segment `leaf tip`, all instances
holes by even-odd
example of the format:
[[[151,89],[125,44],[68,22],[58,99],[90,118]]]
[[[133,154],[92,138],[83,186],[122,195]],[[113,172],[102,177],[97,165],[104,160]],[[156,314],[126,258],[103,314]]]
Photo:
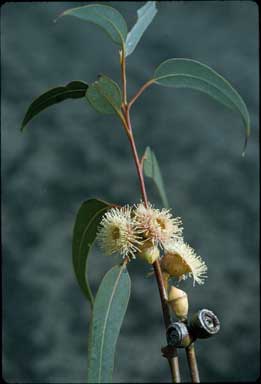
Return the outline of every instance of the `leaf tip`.
[[[250,126],[248,125],[246,130],[246,134],[245,139],[243,150],[241,154],[242,158],[246,157],[245,156],[247,147],[248,141],[250,134]]]
[[[66,12],[68,11],[65,11],[63,12],[56,17],[53,21],[55,23],[62,17],[66,15],[67,13]]]
[[[245,158],[247,145],[248,141],[248,138],[246,137],[244,145],[243,150],[241,154],[241,157],[244,158]]]
[[[23,132],[24,132],[24,130],[26,126],[26,122],[24,121],[23,121],[20,127],[20,131]]]

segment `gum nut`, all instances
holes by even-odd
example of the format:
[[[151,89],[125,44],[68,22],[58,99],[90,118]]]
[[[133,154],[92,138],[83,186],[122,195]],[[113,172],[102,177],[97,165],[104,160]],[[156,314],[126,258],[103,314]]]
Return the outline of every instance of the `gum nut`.
[[[170,276],[175,277],[179,277],[192,271],[190,269],[186,263],[179,254],[175,253],[167,253],[162,257],[161,262],[161,267],[163,271],[167,272]]]
[[[187,294],[183,291],[173,286],[172,286],[169,291],[168,298],[169,305],[170,305],[173,311],[176,315],[179,318],[183,319],[187,318],[188,310],[188,298]]]

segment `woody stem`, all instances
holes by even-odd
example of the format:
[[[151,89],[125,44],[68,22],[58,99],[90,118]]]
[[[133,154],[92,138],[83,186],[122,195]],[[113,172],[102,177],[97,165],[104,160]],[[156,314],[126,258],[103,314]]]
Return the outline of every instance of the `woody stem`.
[[[124,124],[127,135],[130,143],[133,156],[135,163],[140,185],[141,192],[145,207],[149,206],[148,205],[148,201],[144,179],[142,168],[142,163],[139,158],[133,134],[130,118],[130,112],[129,114],[130,105],[127,104],[125,111],[125,120],[126,124]],[[155,274],[160,296],[163,315],[166,330],[170,323],[171,319],[167,299],[168,299],[164,284],[162,273],[159,261],[157,259],[153,264],[154,272]],[[173,382],[178,383],[181,381],[180,376],[178,358],[177,352],[176,350],[173,357],[168,357],[168,360],[171,372],[172,380]]]

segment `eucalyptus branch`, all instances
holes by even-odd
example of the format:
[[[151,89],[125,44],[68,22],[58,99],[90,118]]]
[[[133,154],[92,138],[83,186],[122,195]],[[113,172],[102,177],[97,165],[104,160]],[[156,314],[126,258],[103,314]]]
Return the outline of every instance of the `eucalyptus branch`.
[[[161,349],[163,356],[167,358],[170,368],[173,382],[181,382],[177,348],[185,348],[191,376],[193,382],[199,382],[199,377],[194,346],[194,340],[209,337],[218,332],[220,324],[213,312],[203,309],[199,311],[188,321],[188,295],[171,283],[171,278],[182,280],[188,277],[193,277],[195,283],[202,284],[206,278],[207,266],[190,245],[184,242],[182,220],[170,212],[160,168],[154,152],[148,147],[140,160],[131,123],[130,111],[134,103],[150,85],[191,88],[207,94],[225,106],[238,112],[245,126],[246,144],[250,133],[250,120],[247,108],[242,98],[229,82],[210,67],[193,59],[172,58],[161,63],[155,70],[152,78],[141,87],[128,103],[127,96],[126,57],[133,53],[140,39],[157,13],[156,2],[150,0],[138,10],[137,21],[129,32],[124,16],[108,5],[92,4],[67,10],[60,15],[59,19],[63,16],[73,16],[95,24],[107,33],[120,50],[121,87],[113,80],[105,75],[98,76],[97,80],[88,85],[82,81],[73,81],[66,85],[50,89],[34,100],[29,107],[22,122],[21,131],[38,114],[48,107],[68,99],[86,99],[94,110],[101,114],[112,114],[120,119],[128,138],[138,177],[142,200],[139,204],[121,206],[91,197],[81,204],[76,216],[73,233],[72,255],[74,272],[78,283],[86,299],[91,305],[92,313],[88,346],[88,383],[102,383],[112,381],[115,347],[130,296],[131,283],[126,264],[138,257],[153,267],[159,292],[167,340],[167,346]],[[106,255],[117,253],[124,259],[108,271],[102,280],[93,302],[93,295],[88,279],[88,258],[95,238]],[[158,209],[148,201],[144,175],[152,179],[157,186],[164,208]],[[173,321],[172,314],[179,320]]]

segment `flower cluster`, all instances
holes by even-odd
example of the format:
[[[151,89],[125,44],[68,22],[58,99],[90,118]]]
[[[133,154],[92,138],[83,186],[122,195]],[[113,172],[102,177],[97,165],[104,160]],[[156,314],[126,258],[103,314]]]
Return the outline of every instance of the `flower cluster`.
[[[161,269],[167,277],[178,277],[180,281],[191,275],[196,283],[202,284],[206,274],[207,268],[204,262],[189,245],[184,242],[182,235],[183,228],[181,219],[178,217],[173,217],[170,211],[166,209],[156,209],[150,203],[146,207],[143,202],[131,207],[127,206],[119,208],[113,208],[106,212],[102,219],[98,230],[97,237],[99,243],[105,254],[110,255],[114,253],[118,253],[124,258],[135,259],[136,255],[153,265],[156,259],[160,258]],[[159,256],[162,249],[163,256]]]

